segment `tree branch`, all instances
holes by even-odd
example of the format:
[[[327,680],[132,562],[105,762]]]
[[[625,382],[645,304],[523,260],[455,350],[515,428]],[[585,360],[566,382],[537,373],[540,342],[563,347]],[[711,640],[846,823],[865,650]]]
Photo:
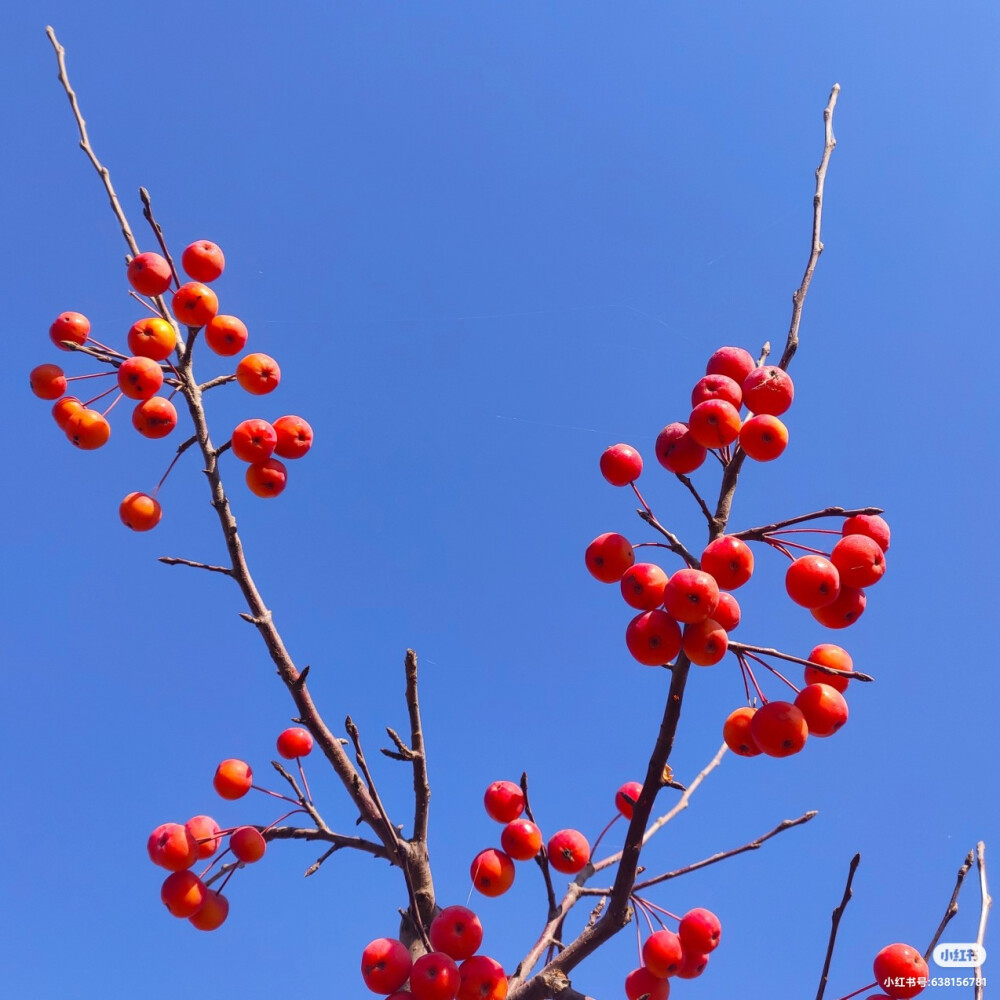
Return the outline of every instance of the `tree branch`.
[[[933,951],[949,922],[958,913],[958,897],[965,878],[974,863],[975,857],[974,852],[970,851],[958,871],[956,882],[952,895],[943,917],[934,935],[924,953],[925,962],[929,960]]]
[[[410,747],[412,754],[414,801],[414,815],[413,840],[423,843],[427,842],[430,789],[418,694],[418,664],[417,655],[413,649],[407,649],[405,663],[406,685],[406,702],[409,714],[410,730]]]
[[[828,976],[833,954],[840,921],[852,896],[852,882],[861,859],[860,853],[856,853],[850,863],[848,876],[841,902],[834,910],[832,914],[832,925],[826,955],[817,993],[816,1000],[822,1000],[828,980]]]
[[[987,922],[992,900],[988,890],[985,857],[985,842],[979,841],[976,848],[976,857],[980,883],[981,901],[981,909],[976,942],[980,949],[981,954],[984,941]],[[982,1000],[984,988],[982,973],[982,964],[975,966],[975,1000]]]
[[[846,679],[856,679],[862,682],[873,682],[875,678],[862,672],[837,670],[816,662],[791,655],[769,647],[761,647],[744,643],[729,641],[728,650],[736,653],[743,652],[754,653],[764,656],[769,656],[810,667],[820,672]]]
[[[186,566],[224,574],[232,577],[233,573],[232,568],[208,564],[176,557],[159,557],[158,561],[167,565],[182,565]]]
[[[818,511],[812,512],[762,526],[746,529],[729,535],[746,541],[753,540],[763,540],[766,535],[779,531],[783,528],[808,521],[826,517],[842,517],[846,518],[859,515],[878,515],[884,512],[883,508],[869,507],[849,509],[838,506],[831,506]]]

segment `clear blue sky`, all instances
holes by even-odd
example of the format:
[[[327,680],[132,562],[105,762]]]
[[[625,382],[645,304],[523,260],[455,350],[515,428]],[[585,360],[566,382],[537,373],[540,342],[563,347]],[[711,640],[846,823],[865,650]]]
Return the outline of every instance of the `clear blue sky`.
[[[56,25],[96,144],[140,232],[137,186],[147,186],[172,246],[210,237],[226,249],[222,307],[248,322],[252,347],[279,358],[284,382],[263,402],[226,387],[209,400],[217,440],[243,417],[302,413],[318,439],[279,500],[251,498],[229,461],[232,499],[258,582],[331,723],[353,714],[374,754],[384,726],[403,727],[402,658],[407,645],[419,650],[434,792],[431,843],[440,902],[466,902],[470,858],[498,836],[479,803],[488,782],[529,772],[543,827],[600,830],[620,782],[643,775],[668,677],[633,663],[622,642],[629,609],[584,571],[582,550],[609,529],[647,538],[627,496],[602,482],[596,464],[605,445],[628,440],[648,457],[644,489],[657,514],[700,548],[703,530],[684,490],[652,460],[656,432],[687,413],[688,392],[715,347],[782,339],[807,250],[813,177],[822,142],[820,113],[833,81],[842,84],[820,267],[806,309],[786,456],[746,474],[732,524],[742,527],[832,504],[885,506],[894,531],[888,571],[860,623],[839,637],[877,684],[850,691],[851,719],[843,732],[786,761],[728,759],[648,852],[649,871],[663,871],[744,842],[813,807],[820,817],[747,855],[673,883],[652,898],[672,910],[707,905],[723,919],[723,941],[705,977],[675,986],[676,998],[812,996],[851,854],[863,853],[827,996],[832,1000],[869,981],[871,956],[886,942],[925,944],[939,922],[964,852],[997,834],[996,751],[987,714],[1000,693],[990,636],[996,605],[995,322],[1000,11],[990,2],[881,4],[479,3],[91,4],[60,0],[8,11],[0,44],[0,196],[10,430],[4,493],[4,738],[0,979],[12,997],[264,996],[323,988],[342,998],[366,994],[356,969],[365,943],[394,931],[403,886],[384,864],[342,855],[304,881],[315,847],[279,844],[231,885],[232,915],[222,931],[205,936],[163,912],[144,840],[155,824],[209,811],[226,823],[274,818],[267,802],[219,804],[209,782],[220,758],[245,756],[263,776],[291,707],[227,580],[156,563],[159,554],[218,561],[222,545],[194,454],[185,455],[163,490],[164,523],[151,535],[133,536],[116,521],[121,496],[156,484],[175,445],[139,439],[119,407],[110,446],[91,455],[72,450],[25,386],[30,368],[59,358],[46,337],[53,316],[69,308],[89,314],[98,337],[119,345],[138,314],[122,280],[123,245],[96,177],[80,152],[43,25]],[[782,596],[782,557],[760,552],[737,638],[800,652],[836,638]],[[692,678],[672,765],[686,782],[711,758],[743,689],[731,659]],[[539,876],[526,866],[508,897],[480,903],[488,950],[510,967],[535,938],[545,915]],[[577,971],[576,986],[599,998],[618,996],[636,955],[631,929]],[[331,823],[348,829],[354,818],[330,777],[314,767],[311,780]],[[379,777],[399,821],[406,817],[408,774],[380,758]],[[970,884],[950,937],[972,939],[979,898]],[[203,357],[199,373],[224,373],[225,359]]]

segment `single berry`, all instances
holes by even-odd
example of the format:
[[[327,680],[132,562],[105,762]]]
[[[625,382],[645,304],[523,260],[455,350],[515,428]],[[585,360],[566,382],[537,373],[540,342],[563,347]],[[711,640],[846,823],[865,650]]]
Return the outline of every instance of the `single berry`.
[[[266,840],[256,827],[247,825],[240,827],[234,831],[230,838],[230,848],[234,856],[240,861],[246,863],[253,863],[259,860],[266,852]]]
[[[739,435],[741,424],[739,412],[734,406],[724,400],[716,398],[707,400],[697,405],[691,412],[688,423],[691,435],[698,444],[706,448],[719,449],[736,441]]]
[[[196,842],[198,858],[203,859],[210,857],[217,851],[221,840],[221,831],[217,822],[212,818],[206,815],[199,815],[189,819],[185,825],[186,829]]]
[[[508,823],[501,833],[501,847],[514,861],[527,861],[536,857],[542,845],[542,835],[538,826],[526,818],[518,818]]]
[[[658,435],[655,446],[655,453],[658,460],[663,467],[676,474],[687,474],[694,471],[703,464],[707,456],[707,450],[694,439],[689,430],[688,425],[682,422],[675,422],[666,426]]]
[[[213,780],[213,785],[217,793],[224,799],[233,800],[243,797],[251,788],[253,779],[252,770],[244,761],[237,759],[226,759],[219,764]]]
[[[164,397],[155,396],[138,404],[133,411],[132,418],[132,424],[137,431],[144,436],[151,439],[160,439],[170,434],[176,425],[178,417],[176,409],[172,403]]]
[[[380,938],[370,943],[363,951],[361,963],[362,976],[366,985],[372,992],[384,995],[389,994],[401,988],[408,978],[412,967],[412,959],[406,947],[398,939]]]
[[[741,386],[745,379],[756,366],[756,362],[752,355],[744,349],[738,347],[726,346],[718,349],[710,358],[706,367],[706,374],[712,374],[723,375],[732,379]]]
[[[643,465],[641,455],[632,447],[626,444],[619,444],[607,448],[602,454],[600,460],[600,470],[605,479],[613,486],[623,487],[628,485],[640,477]]]
[[[504,852],[493,847],[480,852],[474,859],[470,867],[470,874],[475,888],[481,893],[489,897],[496,897],[506,892],[514,882],[515,870],[514,861]]]
[[[286,415],[277,419],[273,425],[277,440],[275,447],[275,454],[284,459],[298,459],[307,453],[313,444],[313,432],[311,427],[303,418],[293,415]]]
[[[590,543],[585,553],[585,561],[588,569],[595,578],[604,583],[612,583],[620,581],[626,570],[634,564],[635,556],[633,548],[625,537],[617,533],[609,532],[599,536]]]
[[[881,579],[886,569],[885,553],[878,542],[866,535],[854,534],[845,536],[834,546],[830,558],[839,571],[842,586],[861,588],[873,585]]]
[[[144,493],[138,492],[131,492],[122,501],[119,508],[119,515],[122,522],[125,526],[135,531],[144,531],[151,530],[160,522],[162,515],[161,505],[156,499]]]
[[[31,372],[29,378],[31,390],[36,397],[46,400],[56,400],[63,396],[67,387],[67,381],[63,371],[57,364],[43,364],[34,368]]]
[[[505,1000],[508,992],[508,981],[502,966],[498,962],[486,955],[478,955],[465,960],[459,968],[461,983],[457,1000]]]
[[[626,644],[632,656],[643,665],[652,666],[661,666],[671,661],[680,652],[682,640],[681,630],[676,620],[663,610],[656,609],[637,615],[629,624],[626,631]]]
[[[461,983],[458,967],[454,960],[443,952],[431,952],[421,956],[413,964],[410,975],[410,989],[414,1000],[455,1000]]]
[[[794,386],[791,378],[785,371],[775,366],[762,366],[751,371],[742,384],[743,402],[752,413],[779,416],[788,410],[794,398]]]
[[[225,259],[221,248],[216,244],[207,240],[199,240],[186,247],[182,254],[181,261],[182,267],[186,274],[196,281],[201,282],[210,282],[222,275],[225,265]]]
[[[231,437],[231,447],[236,458],[249,463],[260,463],[266,461],[274,451],[277,440],[275,429],[268,421],[258,418],[241,421],[234,430]]]
[[[852,534],[859,534],[866,535],[877,542],[884,552],[888,552],[890,541],[890,529],[888,523],[881,517],[877,515],[854,515],[846,519],[842,527],[842,534],[846,536]]]
[[[211,889],[206,889],[202,906],[189,918],[189,922],[197,929],[205,931],[215,930],[225,922],[229,912],[229,905],[228,898]]]
[[[489,785],[484,795],[484,804],[487,814],[493,819],[501,823],[508,823],[518,818],[524,812],[525,800],[524,794],[520,786],[510,781],[498,780]]]
[[[829,685],[822,683],[806,685],[795,698],[794,703],[802,712],[805,717],[810,736],[829,737],[842,727],[848,718],[848,706],[842,694]]]
[[[176,823],[165,823],[152,830],[147,842],[147,851],[151,861],[155,864],[172,872],[177,872],[189,869],[198,858],[198,847],[194,838],[184,825]]]
[[[834,602],[819,608],[811,609],[812,616],[825,627],[836,629],[848,627],[859,619],[865,610],[867,597],[863,589],[848,587],[841,587],[840,593]]]
[[[161,900],[173,916],[180,918],[186,918],[195,914],[203,904],[207,890],[203,882],[191,872],[186,870],[174,872],[166,877],[161,887]]]
[[[281,375],[279,366],[275,360],[266,354],[256,353],[245,356],[238,364],[236,370],[237,381],[244,390],[254,395],[263,395],[272,392],[279,384]]]
[[[136,400],[146,400],[152,398],[159,390],[163,383],[164,375],[159,363],[148,357],[142,356],[135,356],[125,360],[118,369],[117,378],[119,388],[126,397]]]
[[[171,309],[178,322],[190,328],[199,328],[204,326],[217,315],[219,306],[217,294],[206,285],[196,280],[182,285],[174,292],[171,302]]]
[[[854,668],[852,658],[842,647],[832,644],[823,643],[814,647],[807,658],[814,663],[840,671],[853,672]],[[850,682],[850,678],[845,678],[810,667],[806,667],[804,673],[804,681],[806,685],[817,683],[827,684],[842,693],[846,690]]]
[[[751,726],[752,720],[757,710],[747,705],[734,710],[726,719],[723,728],[723,738],[728,748],[738,755],[746,757],[752,757],[760,755],[762,751],[754,741],[751,732]]]
[[[431,944],[435,950],[445,953],[457,961],[461,961],[474,955],[482,943],[483,927],[478,917],[472,910],[460,905],[453,905],[443,909],[434,917],[429,930]]]
[[[771,461],[781,456],[788,443],[788,431],[785,425],[775,416],[767,414],[756,414],[743,423],[739,435],[739,445],[752,460],[763,462]]]
[[[547,846],[547,850],[550,866],[561,873],[568,874],[577,874],[586,866],[590,859],[590,846],[583,834],[576,830],[570,829],[557,831],[550,839]]]
[[[285,465],[277,459],[269,458],[262,462],[250,464],[247,468],[245,478],[248,488],[256,495],[262,497],[274,497],[283,492],[287,482],[287,471]]]
[[[109,423],[103,415],[95,410],[82,408],[73,412],[67,420],[65,430],[66,436],[75,446],[84,450],[92,450],[102,447],[109,439],[111,431]]]
[[[132,325],[127,336],[128,347],[133,355],[148,358],[154,361],[163,361],[172,353],[177,343],[177,335],[170,323],[160,317],[145,317]]]
[[[738,410],[742,404],[742,393],[741,384],[728,376],[712,374],[705,376],[696,383],[692,391],[691,404],[693,408],[710,399],[721,399],[728,403]]]
[[[712,618],[729,634],[739,625],[741,618],[741,609],[736,599],[729,592],[720,592],[719,602],[712,614]]]
[[[715,578],[719,588],[723,590],[734,590],[748,582],[754,570],[754,558],[750,547],[740,539],[731,536],[721,535],[710,542],[703,552],[701,558],[701,569]]]
[[[634,563],[621,577],[621,590],[623,598],[628,605],[639,610],[653,610],[662,604],[664,590],[668,580],[667,574],[659,566],[649,563]]]
[[[711,666],[720,662],[724,657],[728,649],[728,637],[726,632],[714,619],[710,618],[697,623],[685,625],[682,637],[682,650],[692,663],[699,666]]]
[[[642,956],[645,965],[653,975],[659,978],[667,978],[675,975],[679,968],[683,959],[683,947],[679,936],[666,928],[655,932],[649,936],[643,945]]]
[[[277,750],[280,756],[289,760],[308,756],[313,747],[313,738],[309,731],[300,727],[292,727],[283,731],[277,738]]]
[[[875,979],[887,995],[895,1000],[908,1000],[921,992],[927,984],[929,972],[927,964],[916,949],[906,944],[896,943],[885,947],[879,951],[874,960],[873,967]]]
[[[801,606],[814,610],[833,603],[840,593],[840,580],[838,571],[830,559],[817,555],[806,555],[792,561],[786,572],[785,583],[786,591],[793,601]]]
[[[631,820],[634,812],[634,806],[638,799],[643,787],[642,783],[637,781],[629,781],[622,785],[615,794],[615,805],[619,813],[627,819]]]
[[[244,323],[235,316],[220,314],[210,319],[204,329],[205,340],[211,350],[221,356],[232,356],[238,354],[246,344],[248,337],[248,332]]]
[[[127,280],[134,290],[140,294],[152,297],[160,295],[168,290],[173,276],[168,261],[156,252],[145,252],[133,257],[127,267]]]
[[[717,606],[719,599],[719,586],[714,577],[705,571],[686,568],[674,573],[668,582],[664,592],[664,608],[678,621],[687,624],[693,624],[709,618]]]
[[[770,701],[757,710],[750,722],[750,731],[753,741],[763,753],[773,757],[785,757],[799,752],[805,745],[808,735],[808,727],[802,711],[790,702],[778,701]]]
[[[647,967],[642,966],[629,973],[625,981],[625,992],[628,1000],[668,1000],[670,989],[670,983],[668,979],[656,977]]]
[[[75,312],[62,312],[50,326],[50,338],[55,345],[62,350],[72,350],[62,344],[65,341],[82,346],[87,340],[91,328],[89,320],[82,314]]]

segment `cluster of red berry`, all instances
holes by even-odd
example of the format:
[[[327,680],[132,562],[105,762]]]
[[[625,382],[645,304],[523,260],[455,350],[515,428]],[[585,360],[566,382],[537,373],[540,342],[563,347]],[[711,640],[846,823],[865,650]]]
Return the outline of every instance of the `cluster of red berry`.
[[[208,285],[223,273],[225,262],[221,248],[203,239],[186,247],[180,262],[191,281],[180,285],[168,260],[154,252],[141,253],[129,260],[126,276],[135,296],[156,313],[135,322],[127,333],[128,356],[92,338],[89,319],[78,312],[62,312],[50,326],[50,339],[63,351],[88,346],[91,354],[112,367],[108,370],[67,377],[59,365],[42,363],[30,372],[31,391],[40,398],[55,401],[52,412],[56,422],[75,446],[90,451],[105,445],[112,434],[107,415],[122,397],[138,401],[132,416],[133,427],[146,438],[159,439],[173,432],[179,416],[171,399],[181,387],[181,374],[169,358],[176,349],[179,358],[185,349],[175,322],[194,332],[201,330],[210,349],[223,357],[240,353],[249,338],[245,324],[235,316],[218,314],[218,297]],[[271,453],[290,459],[302,457],[312,444],[312,430],[304,419],[289,414],[270,424],[262,420],[243,421],[232,435],[232,452],[250,464],[245,474],[248,487],[258,496],[275,496],[284,489],[288,470]],[[232,377],[246,391],[256,396],[272,392],[280,382],[280,370],[274,358],[256,352],[241,358]],[[119,511],[123,523],[137,531],[149,530],[158,524],[163,513],[156,495],[163,481],[149,494],[133,491],[123,499]],[[66,394],[69,382],[112,375],[116,373],[116,385],[85,401]],[[179,284],[171,299],[172,322],[159,302],[175,280]],[[115,391],[119,392],[102,412],[92,405]],[[157,395],[166,384],[170,395]]]
[[[265,828],[249,825],[222,829],[214,819],[206,815],[198,815],[183,824],[172,822],[157,826],[148,837],[147,850],[153,863],[171,872],[161,885],[161,900],[173,916],[188,919],[193,926],[201,930],[215,930],[227,919],[230,901],[221,892],[235,870],[262,858],[266,850]],[[228,758],[220,763],[213,778],[213,785],[219,796],[230,801],[241,798],[254,787],[252,770],[245,761]],[[282,731],[277,740],[278,753],[286,759],[297,759],[309,755],[313,744],[312,735],[300,727]],[[198,860],[214,858],[199,876],[190,871]],[[233,860],[225,864],[223,871],[210,878],[211,870],[230,853]],[[217,854],[225,836],[229,838],[228,848]],[[218,890],[210,887],[219,876],[224,878]]]
[[[476,914],[464,906],[454,905],[442,909],[430,924],[429,935],[432,950],[413,961],[410,952],[397,938],[381,938],[371,942],[362,953],[361,971],[366,986],[376,994],[389,995],[388,1000],[505,1000],[509,984],[502,966],[489,956],[476,954],[483,940],[483,927]]]

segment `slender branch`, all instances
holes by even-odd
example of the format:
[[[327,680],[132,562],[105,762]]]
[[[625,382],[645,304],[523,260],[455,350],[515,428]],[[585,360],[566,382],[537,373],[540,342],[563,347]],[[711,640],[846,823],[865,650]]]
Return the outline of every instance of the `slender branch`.
[[[194,568],[197,568],[230,576],[233,576],[233,570],[229,567],[208,564],[176,557],[159,557],[158,561],[168,565],[182,565]]]
[[[144,217],[152,229],[155,235],[161,250],[170,268],[174,283],[179,288],[180,282],[175,264],[167,246],[161,227],[153,215],[150,196],[146,187],[139,187],[139,193],[143,206],[143,213]]]
[[[700,494],[689,477],[680,473],[676,473],[677,479],[688,489],[699,505],[710,527],[712,526],[714,520],[714,516],[705,501]]]
[[[861,859],[860,853],[856,853],[850,863],[848,876],[841,902],[834,910],[832,914],[832,925],[827,950],[819,984],[816,1000],[822,1000],[828,980],[828,976],[837,937],[840,921],[852,896],[852,882]]]
[[[884,512],[882,508],[874,507],[869,507],[849,509],[838,506],[831,506],[821,510],[812,512],[762,526],[755,527],[732,533],[730,537],[734,537],[744,540],[763,540],[766,535],[779,531],[783,528],[808,521],[826,517],[842,517],[846,518],[859,515],[877,515]]]
[[[548,911],[547,916],[550,921],[559,914],[559,908],[555,896],[548,859],[547,851],[544,845],[536,856],[535,860],[542,873],[547,895]],[[528,820],[537,825],[530,803],[527,772],[523,772],[520,781],[520,785],[524,798],[524,809]]]
[[[416,651],[407,649],[405,663],[406,687],[405,697],[409,715],[410,729],[410,747],[412,754],[414,801],[414,815],[413,840],[423,844],[427,842],[430,789],[418,694],[418,663]]]
[[[829,667],[816,662],[791,655],[769,647],[761,647],[744,643],[730,641],[728,646],[729,650],[735,653],[755,653],[760,655],[769,656],[810,667],[820,672],[846,679],[854,679],[864,682],[873,682],[874,678],[867,674],[856,671],[844,671]]]
[[[70,350],[90,356],[103,363],[116,367],[120,367],[122,363],[126,360],[126,356],[118,353],[109,348],[96,349],[70,341],[60,341],[62,345]]]
[[[831,156],[836,144],[833,128],[833,116],[840,90],[840,84],[834,84],[826,107],[823,114],[825,137],[823,154],[816,172],[816,185],[813,203],[813,220],[811,249],[801,284],[793,295],[793,310],[785,346],[778,367],[785,369],[798,348],[799,340],[798,335],[804,303],[817,264],[824,247],[821,238],[821,227],[826,176]]]
[[[966,876],[974,863],[975,857],[974,851],[970,851],[958,871],[955,887],[943,917],[924,954],[924,961],[929,960],[947,925],[959,910],[958,901],[959,894]]]
[[[204,383],[199,386],[199,390],[203,393],[211,389],[221,385],[227,384],[236,380],[236,374],[219,376]]]
[[[977,843],[976,854],[981,896],[981,909],[976,942],[981,954],[984,942],[987,922],[992,900],[988,890],[985,857],[985,843],[981,841]],[[982,964],[975,966],[975,1000],[982,1000],[984,988],[982,973]]]
[[[677,554],[681,556],[688,565],[693,568],[699,568],[700,564],[698,560],[684,545],[678,537],[661,524],[653,514],[643,509],[637,509],[637,513],[643,520],[667,539],[668,547]]]
[[[285,780],[293,790],[300,805],[309,815],[322,831],[332,832],[320,815],[313,802],[303,792],[295,778],[277,761],[271,761],[272,766]]]
[[[341,835],[327,829],[283,826],[266,829],[263,834],[266,840],[292,840],[323,841],[333,845],[333,850],[350,849],[358,850],[378,858],[391,859],[384,845],[363,838]]]

